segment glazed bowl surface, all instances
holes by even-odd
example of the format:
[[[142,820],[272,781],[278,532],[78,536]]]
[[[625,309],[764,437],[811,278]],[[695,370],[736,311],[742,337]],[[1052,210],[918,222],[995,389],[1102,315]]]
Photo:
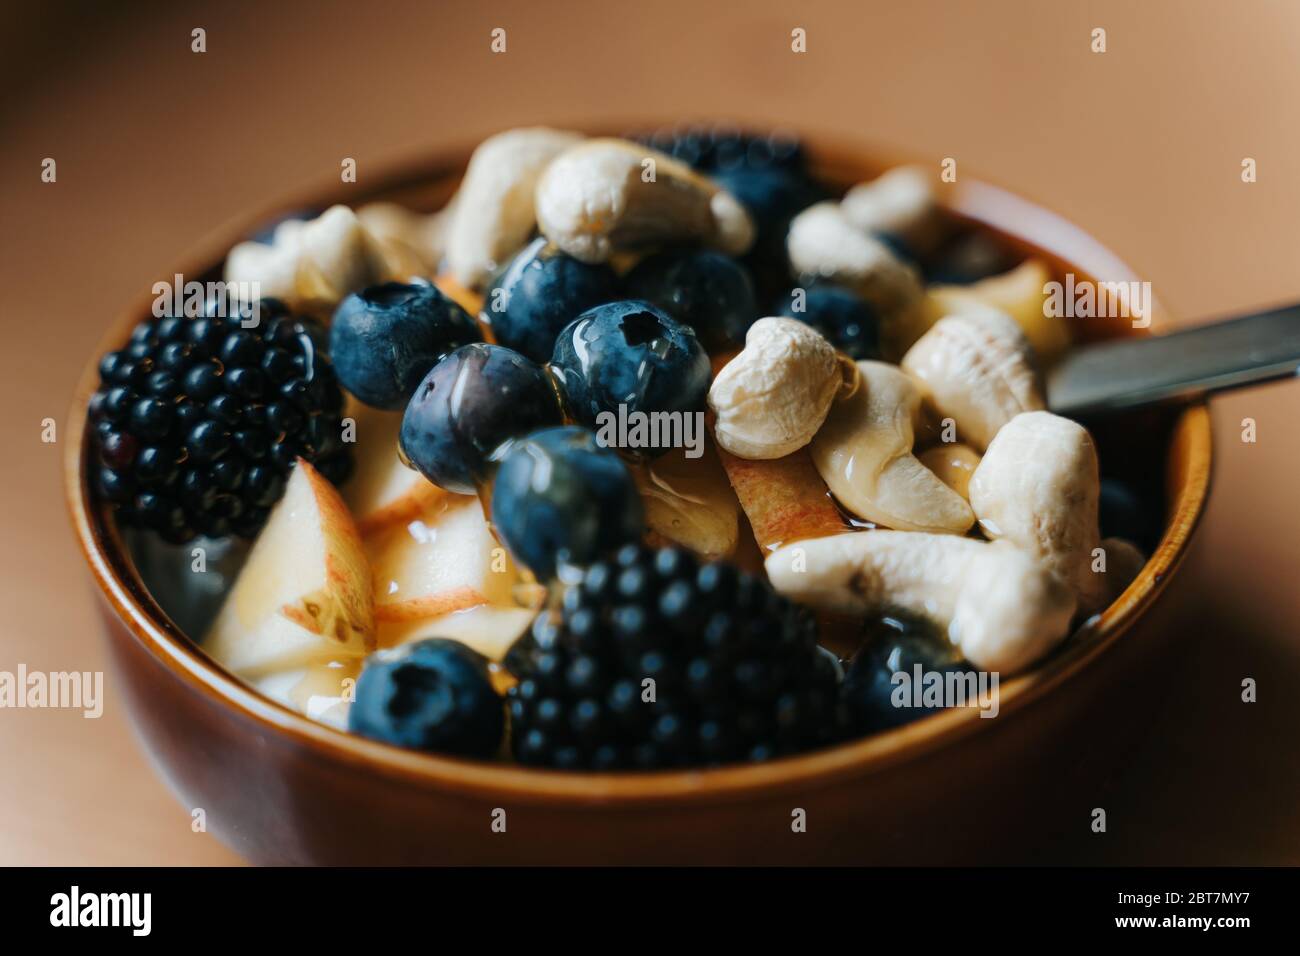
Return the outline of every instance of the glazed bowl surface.
[[[998,717],[984,720],[975,709],[956,709],[828,750],[758,765],[691,771],[603,774],[546,771],[408,752],[332,729],[281,706],[224,671],[172,622],[149,594],[108,517],[88,493],[86,404],[98,381],[93,356],[78,386],[66,434],[76,435],[66,457],[67,495],[74,528],[96,584],[119,692],[155,766],[186,808],[204,808],[210,831],[251,861],[288,864],[545,863],[845,863],[997,862],[999,841],[1043,839],[1080,782],[1104,776],[1121,756],[1113,741],[1151,702],[1140,679],[1171,637],[1145,625],[1149,611],[1184,556],[1208,495],[1212,450],[1208,409],[1202,403],[1126,416],[1096,430],[1104,473],[1111,461],[1164,499],[1160,544],[1129,589],[1040,666],[1001,685]],[[1057,275],[1123,282],[1137,277],[1100,243],[1048,211],[992,184],[966,180],[953,187],[946,203],[956,216],[1045,261]],[[450,196],[471,150],[467,148],[419,160],[366,188],[348,184],[312,193],[215,237],[173,273],[216,279],[225,250],[280,213],[386,199],[433,211]],[[901,158],[813,137],[807,140],[814,174],[845,188],[891,166]],[[1074,321],[1075,341],[1144,333],[1125,320]],[[113,324],[96,355],[119,345],[150,309],[147,297]],[[1156,303],[1149,332],[1157,334],[1170,324]],[[806,828],[791,827],[802,810]]]

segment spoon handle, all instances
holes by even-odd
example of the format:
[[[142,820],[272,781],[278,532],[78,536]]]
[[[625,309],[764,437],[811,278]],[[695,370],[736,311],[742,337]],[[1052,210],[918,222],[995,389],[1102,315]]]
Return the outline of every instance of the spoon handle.
[[[1165,335],[1103,342],[1073,350],[1047,376],[1048,407],[1055,413],[1074,418],[1086,418],[1175,398],[1189,398],[1300,374],[1300,303],[1260,313],[1195,327]]]

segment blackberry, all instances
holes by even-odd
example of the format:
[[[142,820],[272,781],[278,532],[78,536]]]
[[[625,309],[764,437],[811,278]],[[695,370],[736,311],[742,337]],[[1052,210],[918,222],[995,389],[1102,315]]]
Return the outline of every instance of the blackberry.
[[[520,681],[509,693],[512,750],[520,763],[571,769],[653,769],[764,760],[829,744],[839,737],[837,673],[831,658],[819,651],[813,619],[758,578],[725,563],[702,563],[684,549],[627,545],[612,560],[590,563],[566,586],[558,606],[539,614],[531,631],[510,649],[504,664]]]
[[[282,302],[261,300],[257,328],[242,328],[245,312],[233,307],[222,317],[213,300],[199,316],[150,318],[136,326],[125,348],[106,354],[99,363],[101,385],[89,403],[97,453],[92,475],[100,496],[112,504],[121,523],[153,530],[170,543],[184,543],[198,535],[254,537],[283,491],[287,474],[298,456],[310,461],[336,485],[346,479],[352,470],[351,448],[341,440],[341,415],[344,398],[327,355],[327,333],[315,320],[292,316]]]
[[[711,173],[742,169],[777,169],[803,173],[807,160],[801,144],[795,134],[776,131],[764,135],[748,132],[723,124],[701,124],[669,127],[632,137],[636,141],[665,153],[703,172]]]

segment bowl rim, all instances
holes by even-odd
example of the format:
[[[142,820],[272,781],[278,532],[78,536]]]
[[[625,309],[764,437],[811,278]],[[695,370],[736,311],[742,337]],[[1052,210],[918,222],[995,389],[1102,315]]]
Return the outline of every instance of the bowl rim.
[[[891,730],[812,752],[757,764],[683,770],[602,773],[558,771],[412,752],[321,724],[268,698],[224,669],[172,623],[143,586],[105,510],[91,502],[87,473],[88,401],[98,384],[98,356],[124,341],[131,327],[148,311],[152,296],[144,296],[110,325],[81,374],[64,429],[77,440],[65,443],[64,470],[67,503],[76,537],[105,603],[156,662],[217,706],[230,706],[245,720],[337,762],[407,783],[476,797],[550,803],[633,806],[670,801],[681,803],[734,802],[760,792],[766,796],[874,773],[923,757],[985,729],[976,709],[951,709]],[[1171,446],[1182,442],[1188,467],[1182,489],[1167,505],[1167,525],[1159,543],[1140,573],[1119,598],[1084,623],[1057,652],[1037,667],[999,684],[999,717],[1011,717],[1095,661],[1126,633],[1160,593],[1186,553],[1189,540],[1204,510],[1211,480],[1212,440],[1208,406],[1201,400],[1183,408],[1172,428]],[[1082,229],[1014,192],[965,176],[944,204],[956,214],[1082,273],[1116,279],[1137,278],[1131,268]],[[442,149],[390,167],[365,190],[323,186],[302,191],[301,202],[276,203],[271,215],[242,217],[223,226],[181,261],[198,267],[182,275],[203,275],[236,243],[281,210],[316,207],[334,200],[354,205],[386,197],[399,189],[448,180],[462,172],[473,145]],[[816,167],[880,170],[914,158],[812,132],[805,138]],[[1156,302],[1151,326],[1162,329],[1169,320]]]

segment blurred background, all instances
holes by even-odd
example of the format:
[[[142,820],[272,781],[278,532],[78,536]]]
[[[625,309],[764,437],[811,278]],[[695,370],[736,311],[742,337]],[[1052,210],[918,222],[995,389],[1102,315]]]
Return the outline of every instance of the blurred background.
[[[59,444],[41,443],[41,419],[64,419],[74,382],[108,323],[214,230],[313,184],[336,183],[341,157],[355,157],[361,182],[384,166],[518,124],[612,124],[617,127],[706,118],[827,133],[932,160],[957,157],[960,174],[1006,185],[1073,219],[1128,261],[1179,321],[1191,323],[1300,299],[1300,133],[1293,109],[1300,82],[1300,4],[1290,0],[1086,0],[677,2],[466,2],[45,2],[0,7],[0,284],[3,481],[0,563],[0,670],[103,670],[92,590],[64,516]],[[1080,795],[1080,814],[1105,805],[1111,832],[1029,833],[998,858],[1052,862],[1300,864],[1300,763],[1296,759],[1300,670],[1296,583],[1300,579],[1299,386],[1287,383],[1215,400],[1217,466],[1211,503],[1189,558],[1151,622],[1178,634],[1150,692],[1165,695],[1159,717],[1124,741],[1137,749],[1128,770]],[[59,711],[0,710],[0,864],[222,864],[239,862],[208,835],[191,833],[189,816],[152,773],[116,704],[110,673],[102,720]],[[1259,703],[1240,703],[1241,679],[1258,680]],[[1243,417],[1257,420],[1257,444],[1239,441]],[[1258,161],[1258,183],[1240,181],[1242,158]],[[507,30],[507,52],[490,53],[490,31]],[[40,182],[43,158],[57,159],[57,183]],[[790,52],[793,28],[807,30],[807,53]],[[1090,52],[1093,28],[1107,30],[1107,53]],[[193,28],[207,30],[207,53],[191,53]]]

